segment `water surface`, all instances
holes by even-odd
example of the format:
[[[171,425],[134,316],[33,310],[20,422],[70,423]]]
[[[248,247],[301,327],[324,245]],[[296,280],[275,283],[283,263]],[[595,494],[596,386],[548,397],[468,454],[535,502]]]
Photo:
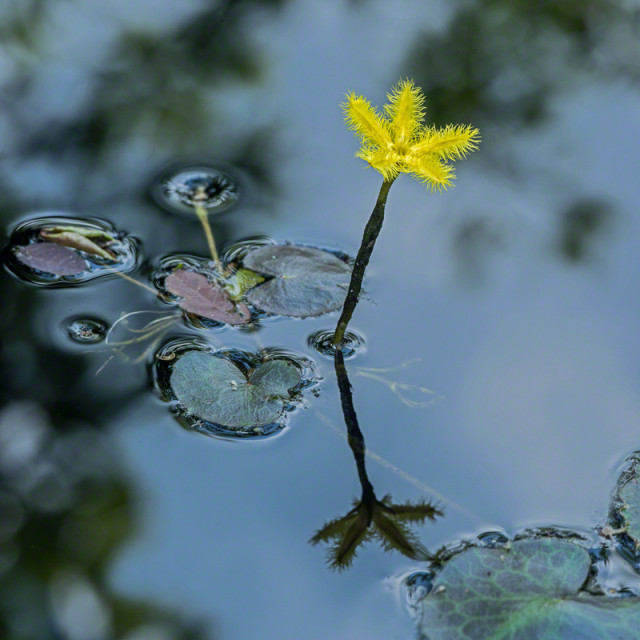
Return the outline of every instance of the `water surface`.
[[[435,122],[472,122],[484,134],[481,150],[457,166],[456,188],[434,195],[403,175],[390,192],[385,223],[368,272],[367,292],[350,325],[367,343],[347,364],[360,423],[371,454],[366,466],[377,495],[400,501],[433,500],[446,515],[418,529],[422,543],[432,550],[490,529],[512,535],[528,526],[564,526],[589,535],[606,516],[611,491],[624,459],[639,447],[640,375],[637,185],[640,95],[637,72],[637,6],[616,1],[603,19],[599,3],[581,2],[558,14],[545,5],[533,18],[523,3],[383,3],[372,0],[324,6],[300,1],[112,3],[27,1],[3,6],[1,187],[0,211],[7,239],[17,224],[50,212],[103,219],[140,240],[144,262],[135,276],[144,281],[163,256],[176,252],[206,255],[207,245],[196,220],[163,212],[148,194],[154,177],[177,162],[231,167],[243,181],[243,199],[212,224],[220,246],[258,235],[355,254],[381,178],[353,156],[358,144],[344,126],[338,104],[351,88],[380,104],[399,77],[411,76],[423,87]],[[6,273],[2,276],[3,375],[0,464],[8,513],[21,513],[1,536],[0,590],[14,593],[0,608],[0,627],[9,638],[183,638],[253,638],[408,638],[413,632],[400,577],[425,565],[371,543],[362,547],[351,568],[339,573],[326,567],[326,549],[307,542],[324,523],[347,513],[361,489],[343,422],[332,362],[308,347],[307,336],[335,325],[336,314],[306,320],[266,319],[256,334],[231,329],[203,332],[222,347],[253,350],[262,346],[294,350],[314,359],[322,382],[280,435],[251,443],[210,438],[183,430],[153,389],[146,364],[106,360],[100,345],[74,343],[64,327],[69,318],[94,317],[113,324],[124,311],[168,309],[152,295],[113,275],[73,289],[38,289]],[[424,408],[410,406],[389,387],[394,381],[429,389]],[[609,573],[613,585],[639,588],[638,577],[619,562]],[[204,334],[179,322],[166,339]]]

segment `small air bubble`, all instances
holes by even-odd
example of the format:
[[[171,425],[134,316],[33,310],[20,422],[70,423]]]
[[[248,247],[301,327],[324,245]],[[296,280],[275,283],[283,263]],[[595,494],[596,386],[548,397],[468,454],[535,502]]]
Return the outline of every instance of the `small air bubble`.
[[[503,534],[503,533],[495,531],[490,531],[481,534],[477,537],[483,547],[489,548],[491,549],[504,547],[509,541],[508,537]]]
[[[435,578],[435,572],[430,570],[411,573],[405,580],[405,584],[407,591],[407,596],[410,604],[415,604],[431,592],[433,586],[433,582]]]
[[[103,341],[106,336],[108,328],[107,324],[101,320],[93,318],[75,318],[68,321],[65,326],[69,336],[74,341],[82,343],[95,343]]]

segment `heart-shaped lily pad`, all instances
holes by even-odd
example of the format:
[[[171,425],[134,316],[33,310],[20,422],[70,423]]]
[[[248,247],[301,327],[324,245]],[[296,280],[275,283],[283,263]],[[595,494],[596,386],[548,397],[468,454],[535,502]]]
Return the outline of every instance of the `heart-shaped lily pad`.
[[[244,266],[254,271],[274,277],[248,291],[246,300],[256,307],[268,313],[293,317],[305,317],[316,316],[339,309],[343,305],[351,274],[351,267],[329,252],[307,247],[287,245],[261,247],[247,254],[243,260]]]
[[[591,559],[587,550],[574,542],[557,538],[521,539],[504,548],[469,548],[453,556],[438,574],[431,591],[422,602],[420,627],[424,638],[431,640],[541,640],[569,639],[610,640],[636,637],[640,626],[640,597],[609,597],[589,594],[581,590],[589,574]]]
[[[301,382],[301,373],[296,365],[286,359],[273,359],[259,365],[246,376],[231,360],[198,350],[190,350],[179,357],[172,370],[170,384],[176,397],[186,412],[214,424],[236,430],[247,430],[277,422],[283,414],[285,405],[290,399],[290,390]]]
[[[228,292],[217,282],[211,282],[202,274],[183,269],[178,269],[170,274],[165,281],[165,287],[169,292],[182,298],[179,303],[181,308],[202,317],[228,324],[245,324],[249,322],[251,316],[249,308],[242,302],[234,303],[231,299]]]

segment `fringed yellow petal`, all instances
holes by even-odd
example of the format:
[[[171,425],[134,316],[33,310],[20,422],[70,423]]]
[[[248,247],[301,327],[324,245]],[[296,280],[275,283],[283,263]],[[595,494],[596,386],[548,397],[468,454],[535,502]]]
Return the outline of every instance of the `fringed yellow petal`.
[[[364,160],[373,168],[380,172],[386,180],[397,176],[400,171],[400,160],[395,153],[388,151],[378,149],[374,147],[364,147],[356,153],[356,156]]]
[[[396,145],[401,148],[409,144],[412,140],[424,116],[424,97],[420,88],[416,87],[412,80],[407,79],[399,82],[387,96],[389,103],[384,108],[386,114],[390,121],[390,128]]]
[[[455,173],[452,167],[439,159],[437,156],[431,154],[418,157],[414,157],[406,160],[407,171],[414,175],[428,186],[432,191],[436,190],[445,189],[452,184],[452,182],[455,177]]]
[[[376,111],[364,97],[351,92],[347,96],[346,102],[341,105],[345,115],[345,119],[350,129],[354,131],[361,139],[364,144],[369,145],[375,145],[381,148],[386,148],[392,144],[388,123]]]
[[[412,147],[410,151],[413,155],[419,156],[432,153],[449,160],[455,160],[463,158],[472,151],[478,148],[480,137],[478,129],[468,125],[447,125],[446,127],[438,129],[432,127],[424,130],[422,136]]]

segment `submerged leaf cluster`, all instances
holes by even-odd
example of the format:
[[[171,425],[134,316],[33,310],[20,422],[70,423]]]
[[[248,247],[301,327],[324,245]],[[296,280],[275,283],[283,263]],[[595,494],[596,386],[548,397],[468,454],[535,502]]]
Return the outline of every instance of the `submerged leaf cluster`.
[[[382,113],[375,109],[364,96],[350,92],[342,106],[348,126],[361,140],[362,146],[356,155],[382,174],[386,181],[392,181],[401,173],[408,173],[425,183],[432,190],[446,188],[451,185],[455,175],[451,162],[463,158],[478,147],[480,139],[479,130],[470,125],[450,125],[440,128],[422,124],[425,112],[423,91],[408,79],[399,82],[388,95],[388,104],[384,106]]]

